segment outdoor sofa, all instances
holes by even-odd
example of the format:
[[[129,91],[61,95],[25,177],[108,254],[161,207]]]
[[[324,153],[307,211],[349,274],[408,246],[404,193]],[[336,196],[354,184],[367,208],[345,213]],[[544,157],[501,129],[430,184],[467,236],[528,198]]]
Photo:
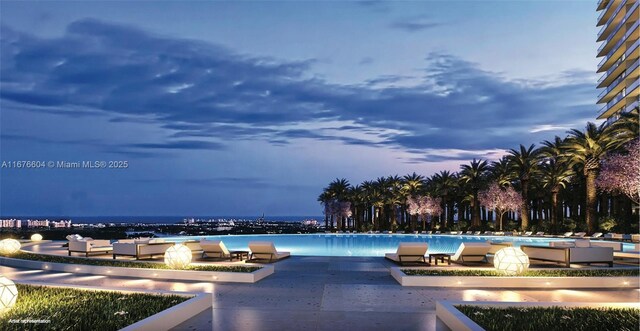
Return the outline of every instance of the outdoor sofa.
[[[549,246],[536,246],[524,245],[520,246],[521,250],[528,256],[530,260],[535,260],[560,263],[569,268],[571,264],[582,264],[605,263],[612,267],[613,265],[614,251],[614,247],[604,247],[593,245],[587,240],[576,240],[576,243],[568,242],[551,242]]]
[[[107,254],[113,250],[113,248],[109,240],[98,240],[87,237],[88,238],[84,238],[78,235],[70,235],[66,237],[69,241],[68,248],[68,254],[70,257],[72,253],[82,253],[87,257],[91,255]]]
[[[118,256],[126,256],[135,257],[136,259],[140,259],[144,257],[148,258],[152,258],[155,256],[163,256],[166,250],[175,244],[172,242],[166,242],[162,239],[124,239],[114,243],[113,246],[113,260]]]

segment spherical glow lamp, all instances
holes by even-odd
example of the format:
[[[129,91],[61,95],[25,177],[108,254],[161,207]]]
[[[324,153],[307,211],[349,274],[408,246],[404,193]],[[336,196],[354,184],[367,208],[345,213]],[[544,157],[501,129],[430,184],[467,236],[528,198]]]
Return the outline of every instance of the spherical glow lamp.
[[[31,241],[37,241],[35,242],[43,240],[43,236],[41,234],[35,233],[37,234],[34,234],[30,237]]]
[[[508,247],[499,250],[495,253],[494,258],[494,266],[498,271],[511,276],[519,275],[525,272],[528,268],[530,263],[528,257],[521,249],[513,247]]]
[[[9,310],[15,305],[18,295],[18,291],[14,283],[9,279],[2,275],[0,275],[0,314],[1,314]]]
[[[20,242],[14,239],[3,239],[5,240],[0,240],[0,254],[7,255],[11,255],[16,253],[20,250],[21,246]]]
[[[170,247],[165,251],[164,257],[164,261],[167,266],[173,269],[183,269],[187,267],[190,263],[192,259],[192,254],[191,250],[187,247],[181,244],[177,244]]]

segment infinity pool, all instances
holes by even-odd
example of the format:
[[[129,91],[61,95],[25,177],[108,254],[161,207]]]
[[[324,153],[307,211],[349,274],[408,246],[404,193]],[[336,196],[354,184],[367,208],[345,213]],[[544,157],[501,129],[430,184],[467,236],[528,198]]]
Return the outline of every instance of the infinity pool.
[[[556,238],[514,237],[496,236],[452,235],[424,235],[402,234],[274,234],[270,235],[233,235],[205,236],[205,238],[215,240],[222,240],[229,250],[248,250],[248,241],[273,241],[278,251],[290,251],[292,255],[305,256],[360,256],[364,257],[377,256],[384,256],[384,253],[395,252],[400,242],[428,242],[428,253],[453,253],[462,242],[485,242],[489,240],[497,242],[513,242],[516,247],[523,245],[532,245],[547,246],[550,241],[564,241],[572,239]],[[177,237],[165,238],[169,241],[178,242],[186,240],[198,240],[204,237],[195,236],[191,237]]]

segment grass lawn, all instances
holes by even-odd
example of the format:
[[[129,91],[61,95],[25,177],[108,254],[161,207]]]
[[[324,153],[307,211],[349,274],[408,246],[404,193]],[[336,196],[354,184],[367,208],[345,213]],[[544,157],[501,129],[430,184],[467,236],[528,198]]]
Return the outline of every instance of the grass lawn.
[[[0,330],[117,330],[127,326],[187,300],[190,298],[172,295],[126,294],[115,292],[82,290],[70,288],[56,288],[17,284],[19,294],[16,304],[12,309],[0,316]]]
[[[636,268],[631,269],[582,269],[560,270],[551,269],[547,270],[529,270],[519,276],[524,277],[640,277],[640,269]],[[495,270],[440,270],[418,269],[401,269],[407,276],[506,276]]]
[[[19,252],[10,256],[4,255],[0,255],[5,257],[19,259],[55,263],[61,263],[85,265],[105,266],[110,267],[142,268],[157,269],[171,269],[163,263],[155,262],[143,262],[123,261],[104,259],[91,259],[75,257],[59,256],[37,254],[25,252]],[[202,271],[233,272],[254,272],[262,267],[250,266],[215,266],[213,265],[199,266],[192,265],[183,270]]]
[[[455,307],[488,331],[495,330],[540,331],[593,330],[628,330],[637,331],[640,324],[640,309],[622,308],[574,308],[552,307],[508,307],[502,308],[461,305]]]

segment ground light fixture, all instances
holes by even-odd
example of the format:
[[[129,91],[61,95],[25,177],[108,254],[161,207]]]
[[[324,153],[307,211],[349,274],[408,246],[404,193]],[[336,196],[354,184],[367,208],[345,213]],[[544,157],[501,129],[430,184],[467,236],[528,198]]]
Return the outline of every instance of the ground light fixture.
[[[15,305],[17,298],[18,294],[18,290],[13,281],[2,275],[0,275],[0,314],[1,314],[9,310]]]
[[[31,241],[35,241],[36,242],[41,241],[43,240],[43,236],[41,234],[35,233],[37,234],[34,234],[30,237]]]
[[[528,268],[530,263],[528,256],[519,248],[511,247],[507,247],[497,251],[494,256],[494,265],[497,271],[507,275],[514,276],[519,275],[525,272]]]
[[[192,258],[192,254],[191,250],[187,247],[181,244],[177,244],[170,247],[165,251],[164,257],[164,261],[167,266],[173,269],[183,269],[187,267],[191,262]]]
[[[0,254],[7,255],[11,255],[16,253],[20,250],[21,246],[20,242],[14,239],[3,239],[5,240],[0,240]]]

